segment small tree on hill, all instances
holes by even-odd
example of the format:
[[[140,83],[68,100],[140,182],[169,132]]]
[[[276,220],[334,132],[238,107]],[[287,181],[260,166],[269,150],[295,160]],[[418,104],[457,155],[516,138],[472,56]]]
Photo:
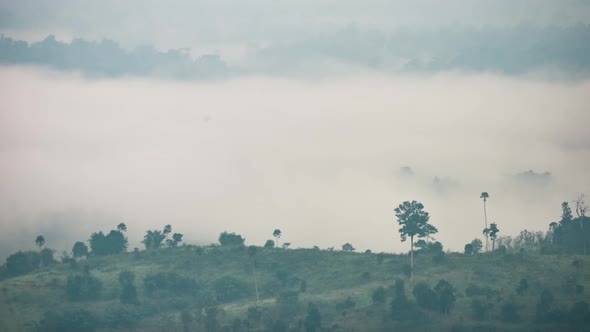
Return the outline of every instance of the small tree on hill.
[[[342,245],[342,251],[351,252],[355,251],[356,249],[349,243],[345,243],[347,244]]]
[[[182,240],[183,234],[179,233],[174,233],[172,237],[172,239],[167,239],[166,242],[169,247],[177,247],[178,245]]]
[[[121,223],[117,225],[117,230],[121,232],[126,232],[127,228],[127,227],[125,223]]]
[[[275,244],[276,243],[272,240],[267,240],[264,246],[264,248],[274,248]]]
[[[492,239],[492,251],[496,250],[495,249],[495,243],[497,236],[497,232],[498,234],[499,230],[496,223],[491,223],[489,228],[487,228],[483,230],[483,234],[488,238],[488,237]]]
[[[121,253],[126,251],[128,243],[127,239],[124,235],[122,231],[118,230],[111,230],[108,235],[105,236],[103,232],[93,233],[89,241],[91,250],[93,254],[98,255],[108,255]]]
[[[157,230],[151,231],[153,230],[148,230],[146,233],[142,242],[144,245],[146,249],[156,249],[161,247],[162,243],[166,237],[161,231]]]
[[[72,249],[72,253],[74,258],[79,259],[83,257],[87,257],[88,255],[88,248],[83,242],[79,241],[75,243]]]
[[[402,243],[409,237],[411,246],[410,255],[410,279],[413,280],[414,272],[414,237],[422,238],[437,233],[437,228],[428,223],[429,219],[429,213],[423,210],[424,208],[423,204],[416,201],[405,201],[396,208],[395,213],[400,227],[399,231]]]
[[[161,247],[164,240],[166,244],[170,247],[174,247],[178,245],[182,240],[183,235],[179,233],[175,233],[171,239],[167,239],[168,235],[172,230],[172,225],[166,225],[162,231],[156,230],[148,230],[142,242],[145,245],[146,249],[157,249]]]
[[[245,240],[242,236],[235,233],[229,233],[225,231],[220,234],[219,239],[221,246],[243,246],[245,241]]]
[[[58,262],[54,259],[54,256],[55,250],[49,249],[50,248],[45,248],[40,252],[41,261],[45,266],[49,266],[54,264]]]
[[[163,234],[167,236],[167,235],[171,233],[172,229],[172,226],[169,224],[165,226],[163,230]]]
[[[274,230],[272,235],[276,238],[276,246],[279,247],[279,240],[282,234],[281,230],[280,229],[276,229]]]
[[[477,239],[474,239],[470,244],[472,245],[473,249],[473,254],[477,254],[480,253],[483,248],[483,244],[481,240]]]

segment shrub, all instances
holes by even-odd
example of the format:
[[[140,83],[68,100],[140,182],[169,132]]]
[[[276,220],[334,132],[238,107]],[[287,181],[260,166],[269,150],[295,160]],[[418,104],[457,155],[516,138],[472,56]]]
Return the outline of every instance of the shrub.
[[[426,309],[430,309],[431,310],[436,308],[437,304],[437,295],[425,282],[420,282],[415,285],[412,292],[415,298],[418,305]]]
[[[144,288],[149,297],[155,290],[165,290],[178,295],[187,294],[194,295],[198,288],[196,281],[193,279],[188,277],[184,277],[174,272],[162,272],[148,275],[144,278]]]
[[[304,322],[305,330],[307,332],[314,332],[317,330],[321,330],[321,315],[316,305],[312,303],[308,303],[308,310],[307,315]]]
[[[386,297],[386,292],[384,287],[378,287],[372,292],[372,296],[371,297],[374,305],[375,304],[381,304],[385,303]]]
[[[578,283],[578,279],[574,276],[570,276],[565,279],[565,280],[562,287],[563,287],[564,292],[569,295],[576,294],[580,294],[584,291],[584,287]]]
[[[348,243],[344,243],[346,244],[342,245],[342,251],[351,252],[355,251],[357,249],[355,248],[354,248],[352,244]]]
[[[245,241],[245,239],[241,237],[242,236],[235,233],[232,233],[222,232],[219,237],[219,241],[222,246],[243,246]]]
[[[307,282],[306,280],[302,280],[300,283],[300,292],[302,293],[306,292],[307,288]]]
[[[434,288],[434,290],[437,294],[438,309],[441,313],[448,314],[453,307],[456,300],[454,293],[454,289],[451,284],[447,280],[441,279]]]
[[[522,278],[524,279],[521,279],[519,285],[516,289],[517,294],[522,295],[527,291],[529,286],[528,287],[528,282],[526,278]]]
[[[137,297],[137,291],[135,286],[131,284],[127,284],[122,286],[122,288],[120,296],[120,302],[124,304],[137,304],[140,302],[139,301]]]
[[[32,272],[39,267],[41,260],[41,256],[38,252],[30,251],[22,252],[24,251],[20,251],[9,256],[6,260],[6,265],[7,273],[12,276],[16,276]]]
[[[553,309],[554,300],[554,296],[552,292],[546,289],[541,292],[538,302],[536,306],[536,314],[537,320],[542,321],[548,321],[550,311]]]
[[[267,240],[265,244],[264,243],[264,248],[274,248],[275,246],[275,242],[272,240]]]
[[[477,320],[484,320],[486,317],[488,312],[491,308],[490,304],[480,299],[476,298],[473,298],[471,302],[471,311],[472,309],[473,317]]]
[[[394,286],[394,296],[393,300],[391,304],[391,318],[398,321],[414,321],[420,319],[420,313],[415,307],[407,298],[405,294],[405,288],[403,280],[397,279]]]
[[[275,275],[277,279],[281,282],[282,286],[285,286],[287,283],[289,275],[289,273],[283,270],[278,270]]]
[[[205,330],[208,331],[216,331],[219,329],[219,325],[220,325],[217,318],[219,311],[220,310],[216,307],[209,307],[205,309],[205,317],[204,321],[205,325]]]
[[[237,299],[241,298],[250,294],[250,289],[247,284],[235,278],[228,276],[219,279],[214,282],[214,289],[216,297],[219,302],[228,302]]]
[[[93,254],[98,255],[108,255],[121,253],[126,251],[128,243],[128,240],[121,231],[117,230],[111,230],[108,235],[105,236],[103,232],[93,233],[89,241],[91,249]]]
[[[490,297],[496,295],[498,292],[486,286],[470,285],[465,289],[465,293],[468,297],[479,296],[485,296]]]
[[[110,307],[107,311],[105,315],[101,320],[106,327],[118,329],[128,329],[136,327],[141,320],[141,316],[139,312],[134,308],[138,307],[132,307],[124,305],[120,305],[118,306]]]
[[[38,331],[45,332],[55,331],[56,332],[71,332],[86,331],[91,332],[96,330],[98,321],[94,315],[87,310],[79,309],[80,310],[69,311],[58,313],[53,311],[45,313],[44,318],[39,322]]]
[[[260,321],[262,317],[262,312],[256,307],[248,307],[247,314],[248,321],[251,321],[256,323]]]
[[[356,306],[356,302],[350,297],[346,297],[348,298],[344,301],[340,302],[336,304],[336,308],[339,310],[345,310],[352,309]]]
[[[445,262],[447,258],[445,253],[442,251],[441,251],[433,254],[432,259],[433,263],[438,264],[444,263]]]
[[[55,250],[50,249],[48,248],[44,248],[41,252],[41,258],[40,256],[42,266],[51,266],[57,263],[57,260],[54,258]]]
[[[66,295],[69,300],[78,301],[91,300],[95,300],[99,298],[101,293],[102,287],[102,283],[99,279],[92,276],[88,274],[82,275],[72,275],[68,276],[66,286]]]
[[[500,317],[502,321],[510,323],[515,323],[520,322],[521,318],[520,313],[521,306],[516,303],[513,301],[508,301],[504,303],[503,303],[500,309]]]
[[[590,320],[588,303],[584,301],[579,301],[574,304],[570,310],[568,315],[569,317],[569,321],[579,326],[583,324],[588,323]]]
[[[382,264],[386,256],[384,253],[380,253],[376,255],[376,259],[378,264]]]

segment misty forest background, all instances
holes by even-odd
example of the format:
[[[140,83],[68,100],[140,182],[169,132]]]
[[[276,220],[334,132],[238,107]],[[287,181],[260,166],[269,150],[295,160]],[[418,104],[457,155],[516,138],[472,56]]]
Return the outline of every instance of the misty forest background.
[[[459,0],[445,3],[437,0],[304,0],[296,1],[250,0],[146,1],[0,0],[0,329],[6,331],[590,331],[590,220],[586,195],[589,187],[590,3],[576,0]]]

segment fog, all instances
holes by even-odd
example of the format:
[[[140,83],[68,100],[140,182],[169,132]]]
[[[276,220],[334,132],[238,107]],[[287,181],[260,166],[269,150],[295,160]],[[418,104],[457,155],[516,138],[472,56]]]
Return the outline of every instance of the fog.
[[[223,230],[241,233],[249,244],[262,245],[276,227],[283,231],[281,242],[291,242],[293,247],[337,247],[348,241],[360,250],[405,252],[410,244],[400,242],[393,210],[401,201],[414,199],[423,202],[439,232],[435,237],[448,249],[462,250],[464,244],[482,233],[484,219],[480,192],[489,191],[488,220],[498,223],[501,235],[511,235],[525,228],[532,230],[546,230],[549,222],[559,220],[561,203],[589,190],[590,134],[587,129],[590,81],[562,82],[485,74],[443,73],[435,75],[383,75],[352,70],[350,75],[317,80],[283,79],[262,76],[210,82],[183,82],[143,79],[112,79],[90,80],[76,75],[15,66],[0,69],[0,226],[0,255],[34,246],[34,235],[45,234],[49,248],[69,250],[76,240],[87,240],[92,231],[113,229],[119,221],[127,224],[131,248],[138,247],[145,230],[172,224],[174,232],[184,233],[187,244],[212,244]]]

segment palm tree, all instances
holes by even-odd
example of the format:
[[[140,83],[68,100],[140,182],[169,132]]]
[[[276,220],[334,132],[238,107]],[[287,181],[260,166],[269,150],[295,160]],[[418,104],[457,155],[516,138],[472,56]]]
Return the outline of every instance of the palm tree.
[[[489,199],[489,194],[486,192],[482,192],[480,196],[483,200],[484,211],[484,215],[485,229],[487,229],[488,228],[487,223],[487,219],[486,204],[488,197]],[[488,250],[488,236],[486,233],[486,239],[485,248],[487,252]]]
[[[44,235],[40,235],[36,237],[35,241],[36,245],[40,247],[40,248],[45,244],[45,240],[43,236]]]
[[[38,235],[35,240],[36,245],[41,249],[44,245],[45,243],[45,239],[43,235]],[[43,255],[41,255],[41,258],[39,264],[41,268],[43,265]]]

